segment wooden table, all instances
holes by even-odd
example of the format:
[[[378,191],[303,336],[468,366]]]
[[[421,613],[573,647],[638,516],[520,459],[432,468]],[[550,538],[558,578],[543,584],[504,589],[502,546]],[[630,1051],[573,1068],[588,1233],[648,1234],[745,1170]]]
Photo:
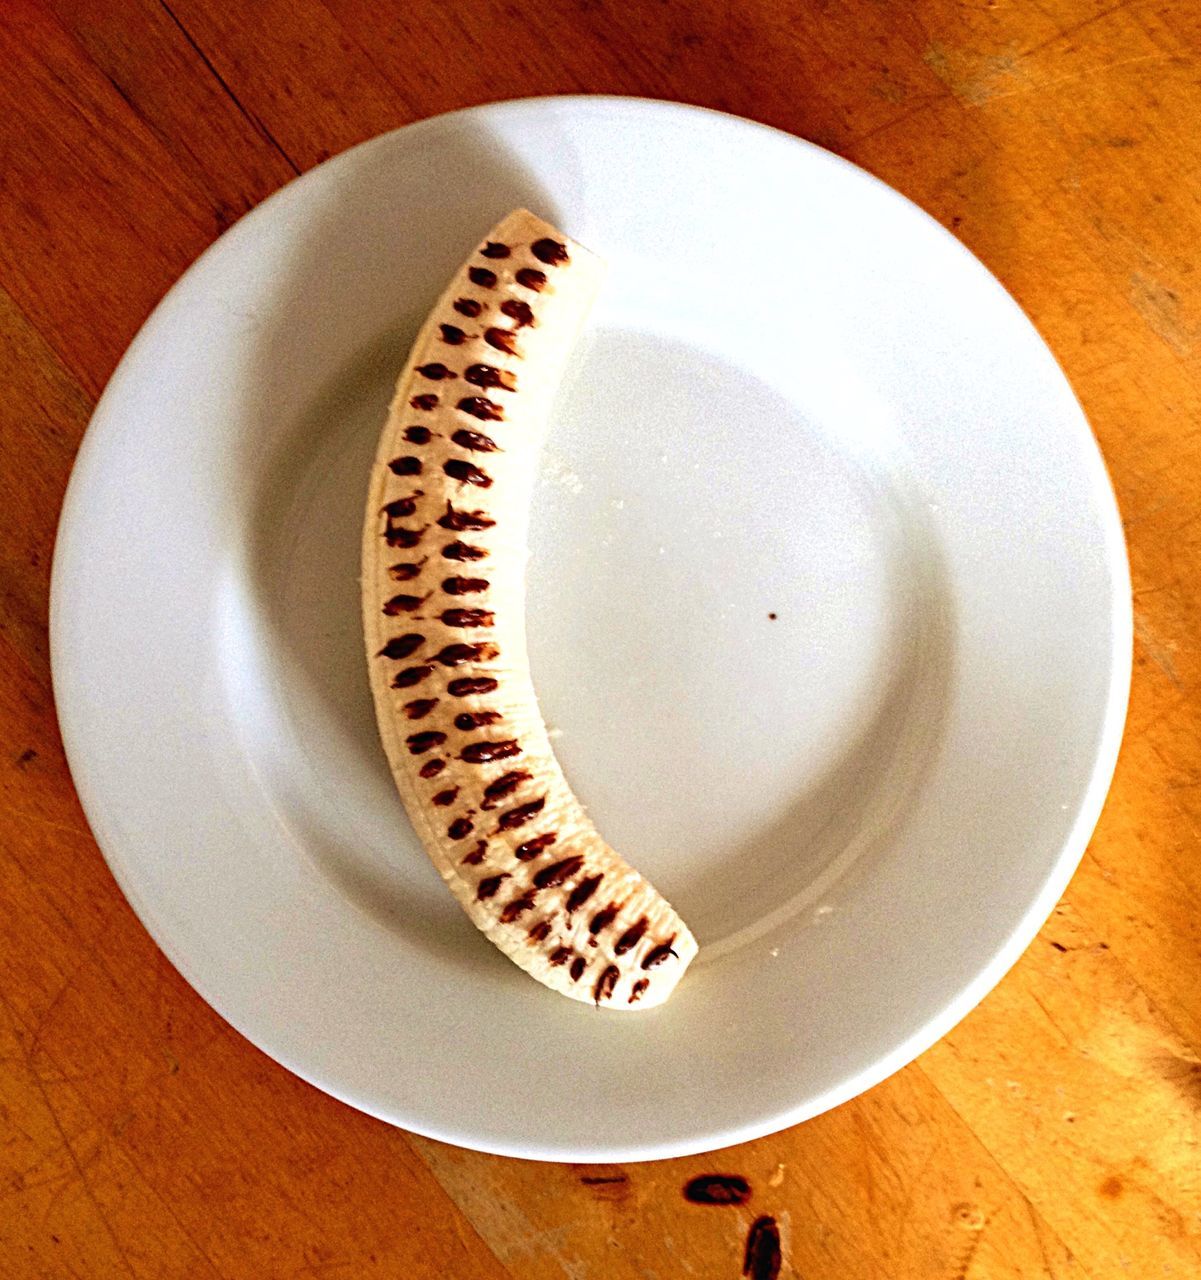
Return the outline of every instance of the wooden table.
[[[1187,0],[690,0],[476,0],[253,0],[6,0],[0,10],[0,432],[0,592],[0,780],[0,1273],[5,1277],[565,1277],[569,1280],[739,1276],[751,1218],[768,1213],[780,1223],[786,1278],[1196,1277],[1201,1271],[1201,778],[1197,584],[1201,558],[1201,8]],[[1136,668],[1126,741],[1102,823],[1064,900],[1021,962],[974,1014],[916,1063],[863,1097],[797,1129],[715,1156],[624,1168],[533,1165],[463,1152],[387,1128],[303,1085],[228,1029],[164,961],[116,889],[75,799],[56,729],[45,635],[50,554],[62,490],[93,403],[129,340],[168,285],[219,232],[285,181],[354,142],[431,113],[496,98],[584,90],[679,98],[750,116],[814,140],[877,173],[954,230],[1008,286],[1048,339],[1085,405],[1111,469],[1128,531],[1135,587]],[[748,1207],[696,1208],[680,1196],[686,1178],[713,1169],[742,1173],[755,1187]]]

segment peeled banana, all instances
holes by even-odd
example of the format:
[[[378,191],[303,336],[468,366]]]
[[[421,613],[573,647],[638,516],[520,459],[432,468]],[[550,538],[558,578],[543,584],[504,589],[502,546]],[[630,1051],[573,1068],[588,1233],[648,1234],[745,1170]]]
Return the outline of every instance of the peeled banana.
[[[621,1010],[641,1010],[666,1001],[698,949],[690,930],[657,891],[602,840],[571,790],[556,760],[536,702],[526,654],[524,612],[526,537],[537,455],[554,394],[575,339],[602,281],[601,261],[528,211],[518,209],[493,228],[453,279],[419,332],[390,408],[371,476],[364,529],[362,593],[365,637],[380,734],[401,798],[432,862],[473,923],[512,960],[539,982],[574,999]]]

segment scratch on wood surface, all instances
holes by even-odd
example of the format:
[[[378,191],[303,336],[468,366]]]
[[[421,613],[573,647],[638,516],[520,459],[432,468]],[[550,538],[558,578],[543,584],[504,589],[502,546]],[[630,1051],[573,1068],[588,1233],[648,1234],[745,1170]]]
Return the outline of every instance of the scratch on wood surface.
[[[122,1146],[123,1153],[146,1182],[152,1193],[184,1238],[209,1267],[215,1280],[226,1280],[226,1273],[218,1268],[206,1249],[202,1247],[191,1229],[186,1225],[177,1212],[172,1202],[160,1194],[145,1177],[139,1165],[127,1148]]]
[[[45,1058],[53,1069],[52,1073],[40,1073],[34,1059],[40,1048],[41,1036],[55,1008],[89,962],[95,958],[105,933],[102,929],[62,984],[50,1002],[27,1031],[29,1039],[28,1045],[19,1034],[15,1036],[20,1052],[20,1059],[48,1111],[70,1165],[62,1174],[33,1183],[24,1183],[20,1189],[25,1191],[62,1180],[63,1186],[49,1199],[44,1216],[44,1223],[68,1190],[78,1182],[104,1223],[115,1246],[124,1258],[125,1254],[88,1181],[86,1171],[98,1156],[102,1139],[99,1129],[96,1151],[82,1160],[68,1139],[51,1101],[47,1086],[72,1085],[88,1079],[86,1075],[69,1075],[61,1070],[51,1057]],[[184,1237],[209,1268],[214,1280],[224,1280],[224,1275],[168,1202],[152,1188],[153,1194]],[[110,1135],[118,1139],[135,1113],[127,1109],[110,1127]],[[154,1078],[127,1100],[130,1104],[160,1083],[160,1078]],[[23,1026],[9,1002],[0,997],[16,1028]],[[137,1162],[122,1144],[122,1151],[141,1175]],[[218,1029],[202,1041],[201,1048],[217,1036]],[[162,1089],[155,1089],[157,1104],[160,1109]]]
[[[1025,59],[1010,51],[1004,54],[974,55],[932,41],[922,56],[926,64],[964,103],[977,107],[1018,96],[1050,91],[1100,75],[1110,74],[1120,69],[1140,64],[1184,61],[1181,55],[1163,52],[1104,62],[1071,74],[1047,80],[1034,80],[1026,70]],[[1015,88],[1007,87],[1014,79],[1022,82]]]
[[[932,42],[923,53],[923,60],[937,78],[947,85],[955,96],[971,105],[979,106],[999,96],[1007,96],[1001,86],[1021,73],[1021,65],[1014,52],[977,56],[953,49],[938,42]]]
[[[54,1104],[33,1063],[29,1048],[18,1034],[17,1040],[23,1054],[28,1074],[60,1139],[63,1148],[74,1170],[80,1186],[101,1222],[127,1272],[136,1279],[136,1272],[117,1233],[99,1200],[87,1176],[85,1169],[66,1133]],[[14,1026],[22,1025],[7,998],[0,991],[0,1001],[5,1007]]]
[[[1056,28],[1055,35],[1047,38],[1044,43],[1051,43],[1063,37],[1065,33],[1057,18],[1046,8],[1036,0],[1027,0],[1029,7],[1042,16]],[[997,7],[995,3],[989,7],[994,8]],[[1034,50],[1026,50],[1027,54]]]
[[[266,126],[265,122],[243,104],[176,14],[165,0],[159,0],[160,5],[206,69],[251,127],[274,148],[293,172],[299,175],[301,170]]]
[[[1155,279],[1134,271],[1130,277],[1130,300],[1151,329],[1178,354],[1188,357],[1194,348],[1196,335],[1184,322],[1181,316],[1179,295],[1176,291]]]
[[[1129,247],[1145,267],[1166,271],[1170,268],[1163,258],[1158,256],[1151,251],[1148,236],[1140,237],[1129,232],[1114,218],[1098,213],[1091,216],[1089,221],[1094,230],[1107,242],[1119,241]]]
[[[1152,629],[1151,625],[1144,614],[1136,610],[1134,617],[1134,634],[1148,656],[1163,672],[1176,689],[1182,689],[1182,684],[1175,667],[1168,645],[1159,641]]]
[[[1024,51],[1029,55],[1040,51],[1058,42],[1074,36],[1086,28],[1105,19],[1129,6],[1135,0],[1118,0],[1118,3],[1082,19],[1065,27],[1060,25],[1055,19],[1051,19],[1057,29],[1055,33]],[[1052,17],[1041,5],[1033,6],[1045,17]]]
[[[80,1182],[80,1172],[90,1169],[100,1154],[99,1139],[91,1154],[75,1163],[72,1157],[72,1153],[67,1151],[65,1144],[62,1149],[67,1158],[67,1166],[59,1178],[51,1181],[57,1181],[61,1183],[50,1197],[44,1209],[42,1217],[42,1227],[47,1226],[59,1205],[69,1191]]]
[[[43,1034],[64,998],[74,985],[77,979],[93,961],[105,935],[104,930],[98,930],[97,935],[85,949],[83,954],[66,976],[49,1002],[37,1017],[31,1028],[28,1058],[30,1069],[34,1071],[33,1058],[40,1046]]]
[[[1022,1195],[1021,1204],[1029,1220],[1032,1234],[1038,1249],[1042,1264],[1042,1274],[1049,1280],[1053,1280],[1055,1273],[1044,1241],[1041,1220],[1028,1197]]]
[[[90,841],[93,839],[92,834],[86,827],[78,824],[65,823],[31,811],[7,808],[7,816],[48,830],[57,831]]]
[[[30,1179],[26,1175],[42,1167],[48,1158],[44,1155],[31,1165],[22,1170],[6,1172],[5,1179],[8,1184],[0,1195],[0,1201],[26,1195],[28,1192],[63,1184],[62,1188],[52,1196],[43,1215],[43,1227],[52,1209],[61,1197],[61,1191],[65,1191],[75,1180],[73,1169],[67,1169],[39,1178]]]
[[[1041,92],[1080,82],[1098,75],[1107,74],[1134,65],[1149,63],[1180,62],[1185,61],[1180,55],[1169,53],[1157,53],[1103,63],[1072,74],[1047,81],[1030,83],[1021,88],[1007,92],[993,95],[992,100],[1011,97],[1034,92]]]
[[[1048,1023],[1052,1028],[1058,1038],[1062,1040],[1067,1048],[1074,1049],[1075,1045],[1073,1039],[1060,1026],[1050,1010],[1036,992],[1032,991],[1031,998],[1046,1018]]]
[[[946,93],[929,96],[902,113],[881,122],[849,139],[849,146],[854,148],[911,120],[915,117],[927,112],[937,104],[948,100]]]

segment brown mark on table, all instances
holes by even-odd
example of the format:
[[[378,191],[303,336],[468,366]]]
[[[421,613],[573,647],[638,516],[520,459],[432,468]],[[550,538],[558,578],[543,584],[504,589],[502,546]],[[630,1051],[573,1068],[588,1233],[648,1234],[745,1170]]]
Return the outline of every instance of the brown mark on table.
[[[581,1185],[588,1188],[597,1199],[614,1202],[626,1199],[630,1193],[631,1187],[628,1175],[619,1169],[594,1166],[579,1174],[579,1181]]]
[[[764,1215],[754,1220],[748,1232],[742,1274],[750,1280],[777,1280],[781,1270],[782,1258],[778,1226],[774,1218]]]
[[[751,1187],[747,1179],[737,1174],[713,1173],[699,1175],[691,1179],[683,1187],[683,1197],[691,1203],[701,1205],[741,1205],[746,1203],[751,1195]]]

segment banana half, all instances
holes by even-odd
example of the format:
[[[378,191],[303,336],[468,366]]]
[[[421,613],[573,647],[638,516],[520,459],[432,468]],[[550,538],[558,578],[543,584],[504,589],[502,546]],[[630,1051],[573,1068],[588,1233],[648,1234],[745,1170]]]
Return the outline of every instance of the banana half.
[[[401,798],[430,858],[473,923],[514,962],[541,983],[574,999],[623,1010],[645,1009],[666,1000],[698,950],[690,930],[657,891],[602,840],[572,792],[552,751],[529,674],[524,619],[526,536],[537,455],[553,398],[575,338],[602,281],[601,261],[526,210],[518,210],[499,223],[460,269],[422,327],[398,384],[373,467],[364,528],[362,595],[366,645],[380,734]]]

